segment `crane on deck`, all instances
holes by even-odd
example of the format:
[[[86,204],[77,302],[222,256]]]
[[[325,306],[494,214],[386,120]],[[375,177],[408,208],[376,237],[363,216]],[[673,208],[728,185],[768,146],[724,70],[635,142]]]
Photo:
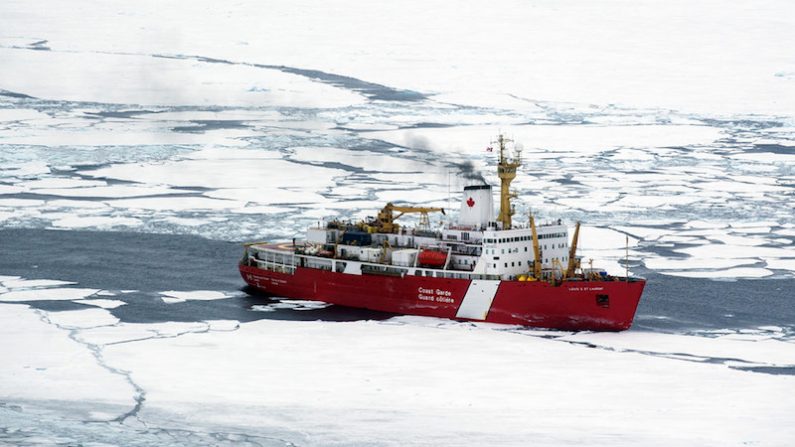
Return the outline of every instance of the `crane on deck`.
[[[397,206],[390,202],[379,212],[374,226],[379,233],[398,233],[400,226],[394,222],[405,214],[416,213],[420,213],[419,224],[419,228],[428,229],[430,225],[429,213],[434,212],[441,212],[444,216],[445,212],[443,208],[427,207]]]
[[[534,218],[531,213],[529,216],[529,222],[531,229],[532,234],[533,250],[534,259],[533,264],[533,277],[537,280],[541,280],[542,272],[542,265],[541,261],[540,248]]]
[[[568,277],[573,277],[575,273],[575,270],[579,267],[579,263],[576,257],[576,252],[578,244],[580,225],[579,220],[576,224],[575,230],[569,252],[568,259],[568,263],[565,276]]]

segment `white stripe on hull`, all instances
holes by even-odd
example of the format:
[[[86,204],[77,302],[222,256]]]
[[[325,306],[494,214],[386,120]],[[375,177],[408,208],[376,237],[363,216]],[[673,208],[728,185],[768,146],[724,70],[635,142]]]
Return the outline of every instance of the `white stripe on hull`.
[[[464,298],[456,314],[456,318],[463,318],[477,320],[485,320],[487,316],[496,293],[500,282],[499,280],[472,280]]]

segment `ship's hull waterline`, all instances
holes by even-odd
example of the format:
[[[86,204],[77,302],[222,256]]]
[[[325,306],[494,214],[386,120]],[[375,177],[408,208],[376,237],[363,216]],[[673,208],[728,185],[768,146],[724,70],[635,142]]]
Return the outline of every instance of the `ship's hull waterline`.
[[[283,273],[240,263],[239,269],[242,277],[248,285],[266,294],[285,298],[315,300],[339,305],[394,313],[568,330],[623,331],[631,326],[645,283],[643,279],[619,280],[565,281],[557,285],[541,281],[515,281],[445,278],[420,276],[354,275],[314,268],[296,267],[292,273]]]

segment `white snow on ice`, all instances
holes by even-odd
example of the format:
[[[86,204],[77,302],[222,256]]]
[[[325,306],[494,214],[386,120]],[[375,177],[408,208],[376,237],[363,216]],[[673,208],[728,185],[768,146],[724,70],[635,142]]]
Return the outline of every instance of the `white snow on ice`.
[[[96,293],[100,289],[76,288],[43,288],[45,289],[15,290],[0,294],[0,301],[5,302],[20,302],[31,301],[54,300],[67,300],[84,299]]]
[[[79,300],[74,300],[73,302],[86,305],[99,307],[105,309],[112,309],[128,304],[125,302],[120,300],[104,299],[81,299]]]
[[[169,303],[185,302],[191,300],[213,300],[229,298],[229,296],[225,293],[217,291],[202,290],[186,291],[175,291],[167,291],[161,292],[162,298],[164,302]]]
[[[761,374],[732,370],[735,366],[793,367],[793,344],[772,337],[783,337],[783,327],[761,327],[743,334],[717,330],[707,336],[636,332],[609,334],[530,330],[505,325],[460,323],[433,318],[399,317],[382,322],[366,321],[340,323],[261,320],[244,323],[230,320],[174,323],[123,323],[103,308],[54,312],[36,311],[22,304],[0,304],[0,333],[7,341],[24,335],[25,344],[3,343],[0,353],[14,368],[0,370],[0,393],[6,403],[57,400],[86,404],[86,418],[109,420],[131,409],[139,388],[147,397],[137,417],[151,426],[172,424],[190,414],[190,424],[202,426],[230,426],[245,432],[289,429],[288,438],[322,446],[341,438],[347,442],[416,444],[443,443],[465,430],[469,434],[461,445],[521,444],[531,437],[541,445],[554,445],[621,432],[620,446],[649,442],[655,445],[688,443],[694,439],[731,445],[741,442],[776,444],[793,435],[785,422],[793,409],[791,400],[779,398],[795,385],[794,376]],[[164,291],[160,295],[186,299],[218,299],[228,295],[217,291]],[[283,300],[267,307],[310,311],[327,306],[322,302]],[[441,412],[446,418],[431,433],[415,428]],[[25,286],[24,278],[0,277],[2,283]],[[68,291],[53,280],[48,288],[58,294]],[[33,381],[43,381],[43,387],[25,386]],[[575,434],[568,429],[573,422],[578,428]]]

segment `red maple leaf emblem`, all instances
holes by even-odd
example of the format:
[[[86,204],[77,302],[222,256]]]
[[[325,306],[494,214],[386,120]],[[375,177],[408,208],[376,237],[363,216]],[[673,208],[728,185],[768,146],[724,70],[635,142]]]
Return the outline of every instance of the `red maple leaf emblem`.
[[[466,203],[470,208],[474,206],[475,202],[470,196],[466,202]]]

